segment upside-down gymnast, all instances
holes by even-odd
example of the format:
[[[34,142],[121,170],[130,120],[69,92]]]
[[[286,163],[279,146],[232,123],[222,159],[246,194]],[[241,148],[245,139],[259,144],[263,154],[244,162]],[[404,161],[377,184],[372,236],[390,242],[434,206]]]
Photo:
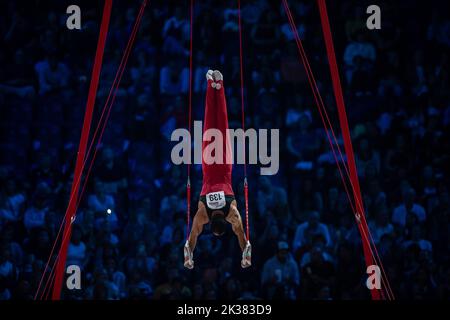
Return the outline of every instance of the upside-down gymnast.
[[[203,140],[202,145],[202,164],[203,182],[198,205],[198,209],[194,217],[191,231],[184,247],[184,266],[189,269],[194,268],[193,252],[195,248],[198,236],[201,234],[204,224],[211,223],[211,230],[215,236],[220,236],[225,233],[227,222],[231,224],[233,232],[236,234],[242,251],[241,268],[248,268],[251,264],[251,245],[245,235],[243,226],[241,216],[238,210],[232,187],[232,165],[228,158],[231,156],[230,142],[227,135],[228,123],[227,110],[223,82],[223,75],[217,70],[213,71],[209,70],[206,75],[207,81],[206,99],[203,134],[209,129],[216,129],[221,132],[223,139],[223,159],[222,163],[217,163],[205,158],[203,151],[212,142]]]

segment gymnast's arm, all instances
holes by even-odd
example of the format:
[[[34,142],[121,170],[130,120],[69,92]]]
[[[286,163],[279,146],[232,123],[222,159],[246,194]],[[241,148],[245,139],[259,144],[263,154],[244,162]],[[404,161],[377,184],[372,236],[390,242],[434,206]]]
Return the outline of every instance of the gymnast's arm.
[[[206,207],[204,205],[200,200],[198,204],[198,208],[197,212],[194,217],[191,231],[188,242],[189,242],[189,247],[192,252],[194,251],[197,241],[198,236],[202,233],[203,229],[203,226],[209,222],[209,219],[206,211]]]

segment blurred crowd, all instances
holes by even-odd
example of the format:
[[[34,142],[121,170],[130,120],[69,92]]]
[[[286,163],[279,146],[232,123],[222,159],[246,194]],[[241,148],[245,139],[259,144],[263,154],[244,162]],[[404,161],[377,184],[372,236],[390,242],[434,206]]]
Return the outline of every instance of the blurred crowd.
[[[189,3],[159,0],[148,5],[85,191],[78,209],[68,250],[67,264],[81,266],[82,290],[63,290],[64,299],[370,299],[370,291],[365,287],[366,269],[359,232],[340,179],[283,7],[278,1],[246,1],[242,3],[246,128],[280,128],[280,172],[274,176],[260,176],[258,167],[249,166],[250,212],[250,233],[253,250],[253,267],[242,271],[239,264],[241,252],[231,229],[221,238],[214,237],[206,227],[194,252],[195,270],[184,270],[182,251],[186,235],[186,167],[171,164],[171,131],[187,125],[189,78]],[[348,0],[328,3],[356,160],[369,226],[392,288],[398,299],[449,299],[449,126],[450,120],[449,75],[450,21],[443,8],[416,6],[410,1],[378,1],[382,11],[382,30],[366,30],[366,6]],[[82,12],[82,30],[68,30],[65,26],[67,1],[32,0],[25,5],[12,1],[0,2],[0,299],[33,299],[67,207],[101,16],[102,2],[79,1]],[[230,2],[199,1],[195,6],[193,38],[193,119],[203,120],[206,70],[219,69],[224,75],[231,129],[240,127],[240,78],[237,6]],[[336,133],[340,131],[316,2],[289,1],[298,29]],[[139,8],[140,1],[114,1],[92,129],[95,129]],[[239,209],[243,212],[243,167],[236,165],[232,174]],[[191,176],[194,215],[201,185],[201,167],[196,165]]]

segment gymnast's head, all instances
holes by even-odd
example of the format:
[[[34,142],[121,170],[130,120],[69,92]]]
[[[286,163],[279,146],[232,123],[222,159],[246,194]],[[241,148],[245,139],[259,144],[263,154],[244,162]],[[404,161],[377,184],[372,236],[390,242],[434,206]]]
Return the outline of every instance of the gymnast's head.
[[[218,210],[216,210],[212,212],[211,217],[211,230],[215,236],[222,236],[225,232],[227,223],[224,216],[223,212]]]

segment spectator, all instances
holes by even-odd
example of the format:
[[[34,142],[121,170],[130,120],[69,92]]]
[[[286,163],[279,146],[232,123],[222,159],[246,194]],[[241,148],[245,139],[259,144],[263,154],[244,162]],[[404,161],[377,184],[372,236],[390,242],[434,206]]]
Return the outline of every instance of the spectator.
[[[303,295],[313,298],[320,298],[321,290],[325,287],[334,287],[335,275],[335,271],[334,267],[331,263],[326,261],[323,256],[322,251],[319,247],[315,247],[312,251],[311,256],[311,262],[307,264],[303,267],[301,273],[302,279],[302,286],[301,291]],[[327,295],[327,299],[329,298]]]
[[[385,209],[384,207],[379,209],[377,213],[374,221],[369,221],[369,230],[371,230],[372,235],[374,243],[378,244],[383,236],[387,234],[393,236],[394,236],[394,228],[389,219],[389,215],[386,207]]]
[[[4,222],[17,222],[21,218],[23,205],[25,202],[25,198],[24,194],[20,192],[17,188],[16,181],[13,179],[9,179],[5,187],[4,191],[0,193],[0,218],[4,219]]]
[[[181,7],[176,7],[174,16],[171,17],[165,21],[162,31],[162,35],[165,40],[163,47],[165,52],[169,54],[183,54],[187,56],[189,54],[187,50],[183,48],[184,43],[189,37],[189,24],[185,16]]]
[[[331,245],[331,240],[328,228],[326,225],[320,222],[320,214],[316,211],[311,211],[309,215],[308,221],[303,223],[298,226],[295,234],[292,247],[295,253],[299,248],[307,245],[312,243],[313,236],[318,234],[322,235],[325,240],[326,247]]]
[[[290,154],[294,157],[296,161],[309,161],[313,160],[313,155],[318,151],[319,147],[319,140],[315,132],[310,129],[311,121],[310,116],[307,112],[303,112],[305,113],[300,114],[299,118],[292,130],[292,132],[287,138],[287,147]],[[298,168],[299,163],[296,163]]]
[[[420,225],[416,225],[412,227],[411,238],[412,239],[403,242],[403,248],[406,249],[412,245],[414,244],[418,246],[422,251],[427,251],[431,253],[432,253],[432,246],[431,242],[422,238],[422,230]]]
[[[89,195],[88,202],[89,209],[97,214],[96,225],[103,223],[107,219],[112,229],[116,229],[118,226],[118,217],[116,212],[115,203],[113,196],[106,194],[103,182],[99,180],[95,181],[94,194]]]
[[[364,31],[360,30],[362,31],[357,32],[356,39],[348,44],[345,50],[344,55],[344,60],[347,71],[346,74],[348,82],[351,82],[353,73],[358,60],[361,59],[368,63],[374,63],[376,59],[376,50],[374,45],[369,41],[368,41]]]
[[[104,192],[112,194],[116,194],[119,189],[127,188],[128,182],[126,176],[126,169],[123,163],[118,158],[115,154],[114,150],[106,146],[102,151],[101,160],[98,166],[95,171],[96,176],[103,182]]]
[[[55,53],[51,53],[45,60],[40,61],[35,64],[35,69],[39,82],[39,94],[42,95],[67,87],[69,83],[70,71],[68,67],[64,63],[59,61]]]
[[[87,249],[85,244],[82,240],[82,234],[81,230],[79,226],[75,225],[72,229],[71,241],[70,241],[67,253],[66,265],[75,265],[79,267],[83,270],[85,265],[87,261],[88,255]]]
[[[174,95],[178,95],[183,93],[187,93],[189,81],[188,83],[189,70],[186,68],[182,68],[172,59],[168,64],[168,65],[161,68],[160,77],[160,90],[161,94]]]
[[[261,217],[264,217],[269,211],[274,213],[278,219],[283,220],[283,218],[287,218],[289,215],[287,204],[287,199],[285,191],[283,188],[270,184],[270,180],[265,176],[261,176],[259,179],[260,189],[257,195],[258,201],[258,211]]]
[[[414,202],[414,199],[416,195],[414,189],[410,188],[403,192],[403,203],[394,209],[392,217],[392,222],[397,224],[400,226],[405,226],[407,218],[407,216],[412,214],[416,216],[419,222],[424,222],[426,218],[426,214],[424,208],[420,205]]]
[[[1,250],[0,261],[0,280],[4,283],[2,284],[8,287],[14,285],[17,280],[19,273],[15,265],[12,261],[11,257],[11,253],[9,249],[7,247],[3,247]],[[5,291],[4,293],[6,297],[8,297],[10,293]]]
[[[372,165],[377,175],[380,170],[381,163],[379,153],[370,146],[368,140],[365,138],[361,138],[359,145],[359,149],[356,158],[355,156],[358,166],[358,174],[360,177],[364,177],[366,173],[367,166]]]
[[[32,229],[45,226],[46,218],[46,214],[47,216],[49,210],[48,206],[48,202],[46,194],[48,194],[48,186],[45,184],[41,184],[40,189],[36,191],[34,202],[34,206],[32,206],[25,211],[24,215],[24,219],[23,224],[29,233]]]
[[[295,294],[297,288],[300,282],[299,271],[296,263],[289,253],[289,247],[287,243],[281,240],[278,244],[278,253],[275,255],[264,264],[262,275],[261,283],[267,293],[267,298],[271,299],[278,298],[295,299],[296,295]]]

